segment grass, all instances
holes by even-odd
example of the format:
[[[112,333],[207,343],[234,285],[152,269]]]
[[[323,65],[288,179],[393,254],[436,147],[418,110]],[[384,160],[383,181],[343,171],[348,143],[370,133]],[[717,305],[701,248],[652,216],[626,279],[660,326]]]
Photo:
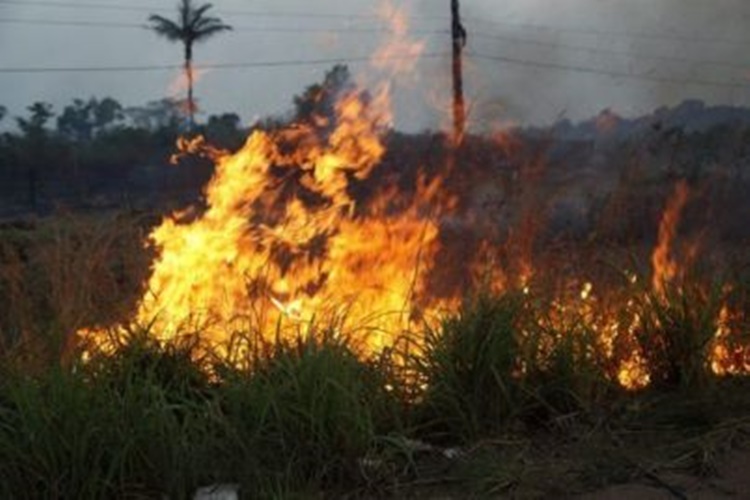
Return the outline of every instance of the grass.
[[[601,374],[592,391],[592,364],[576,369],[583,345],[564,342],[545,354],[546,363],[535,369],[519,370],[519,359],[538,359],[539,353],[524,346],[533,336],[519,334],[529,312],[523,295],[495,297],[480,295],[428,336],[418,369],[425,387],[420,398],[405,404],[382,359],[361,360],[344,340],[323,329],[307,337],[268,345],[239,369],[212,358],[190,340],[159,346],[148,334],[134,335],[116,352],[30,374],[19,371],[16,363],[6,363],[0,387],[0,497],[9,498],[189,497],[198,487],[219,483],[238,484],[246,498],[429,495],[434,489],[481,494],[509,493],[531,496],[568,493],[650,474],[661,466],[706,472],[725,438],[750,423],[750,401],[745,378],[716,379],[710,391],[689,394],[657,388],[635,393],[615,389]],[[445,453],[452,445],[461,451],[453,457]]]
[[[82,227],[71,225],[45,229],[33,245],[26,233],[4,239],[0,253],[0,327],[5,341],[0,352],[0,498],[189,498],[198,487],[221,483],[237,484],[245,498],[405,497],[509,495],[528,497],[567,495],[634,479],[662,481],[662,471],[680,470],[699,475],[712,474],[723,451],[746,439],[750,421],[750,380],[743,376],[716,377],[709,361],[721,308],[729,306],[733,352],[747,351],[748,301],[748,280],[705,285],[697,278],[667,288],[661,296],[639,287],[628,288],[620,310],[606,310],[623,325],[616,346],[640,345],[651,372],[652,385],[642,391],[625,391],[617,382],[618,348],[607,354],[592,318],[600,306],[572,309],[542,294],[519,291],[499,295],[477,292],[435,326],[411,333],[412,349],[364,359],[338,325],[308,325],[309,335],[290,337],[238,334],[231,364],[216,356],[192,335],[165,345],[155,342],[148,329],[136,330],[112,353],[94,353],[83,363],[78,345],[65,334],[83,323],[103,324],[131,305],[146,267],[138,257],[126,262],[116,255],[126,243],[106,222]]]

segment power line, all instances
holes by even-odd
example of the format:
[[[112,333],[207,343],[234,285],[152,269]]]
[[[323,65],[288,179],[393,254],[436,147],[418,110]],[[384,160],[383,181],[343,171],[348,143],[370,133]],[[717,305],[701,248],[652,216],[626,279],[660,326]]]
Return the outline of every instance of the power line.
[[[132,23],[110,22],[74,21],[65,21],[41,19],[0,18],[0,24],[12,24],[33,25],[56,26],[86,27],[101,28],[134,28],[147,29],[147,25]]]
[[[666,56],[635,51],[618,50],[559,42],[515,37],[511,35],[496,34],[474,31],[471,38],[488,39],[525,44],[557,49],[565,49],[596,54],[619,56],[665,62],[673,62],[694,65],[708,65],[744,71],[750,69],[750,63],[746,64],[720,60],[694,59],[688,57]],[[275,27],[234,26],[235,32],[293,34],[302,33],[329,34],[393,34],[393,30],[382,28],[361,28],[353,27],[337,28]],[[106,28],[114,27],[119,28],[150,29],[146,24],[114,22],[90,21],[73,21],[41,19],[0,18],[0,24],[10,24]],[[410,30],[412,35],[428,35],[449,34],[449,30],[439,29],[433,30]]]
[[[745,64],[721,60],[705,59],[695,59],[687,57],[673,56],[666,56],[636,51],[618,50],[559,42],[515,37],[511,35],[493,34],[480,31],[472,33],[472,38],[489,39],[557,49],[565,49],[593,54],[598,54],[664,62],[672,62],[692,65],[724,67],[735,70],[744,71],[750,69],[750,63]],[[337,28],[275,27],[234,26],[235,32],[294,34],[302,33],[313,34],[393,34],[393,30],[382,28],[361,28],[353,27]],[[0,24],[12,24],[73,27],[150,29],[146,24],[112,22],[88,21],[68,21],[41,19],[0,18]],[[411,35],[442,35],[449,34],[449,30],[436,29],[432,30],[411,30]]]
[[[622,56],[637,59],[641,59],[665,62],[672,62],[696,65],[707,65],[728,68],[745,71],[750,70],[750,63],[746,64],[721,60],[701,59],[695,59],[687,57],[673,56],[667,56],[636,51],[619,50],[564,43],[564,42],[547,41],[525,38],[519,38],[511,36],[492,34],[481,32],[473,32],[473,38],[493,39],[515,43],[523,43],[557,49],[565,49],[590,53],[614,56]]]
[[[557,26],[532,23],[517,23],[498,21],[474,17],[467,17],[469,22],[493,26],[540,31],[549,31],[567,33],[573,33],[610,38],[648,39],[695,44],[702,44],[725,45],[744,47],[750,44],[750,40],[731,39],[690,35],[682,33],[658,33],[642,31],[632,32],[600,29],[587,27],[569,26]],[[18,5],[75,9],[94,9],[116,11],[143,12],[171,12],[175,9],[161,8],[156,8],[144,5],[105,4],[81,1],[14,0],[0,0],[0,6],[7,5]],[[377,20],[386,21],[383,17],[376,14],[347,13],[311,11],[277,12],[246,10],[222,10],[221,14],[270,18],[364,20]],[[417,20],[430,20],[449,21],[450,17],[438,15],[419,15]]]
[[[641,31],[633,32],[600,29],[587,27],[565,26],[556,26],[531,23],[516,23],[497,21],[478,18],[469,18],[471,22],[488,25],[511,28],[540,31],[548,31],[566,33],[575,33],[606,38],[618,38],[647,39],[695,44],[723,45],[745,47],[750,44],[750,40],[733,39],[725,38],[690,35],[682,33],[658,33]]]
[[[70,9],[91,9],[140,12],[144,11],[145,7],[141,7],[120,5],[108,5],[99,3],[77,2],[54,2],[30,0],[1,0],[0,5],[14,5],[33,6],[56,7]],[[158,11],[163,11],[168,10],[163,8],[153,8],[147,10]]]
[[[598,75],[614,78],[622,78],[678,85],[695,85],[709,87],[718,87],[738,89],[750,89],[750,82],[746,83],[695,79],[684,79],[658,76],[641,73],[633,73],[618,71],[614,71],[586,66],[569,65],[557,63],[549,63],[524,59],[470,52],[469,56],[481,59],[488,60],[515,65],[541,69]]]
[[[438,53],[429,53],[425,54],[378,57],[347,57],[312,59],[306,60],[302,59],[294,60],[215,63],[195,65],[195,70],[237,69],[250,68],[267,68],[297,66],[324,65],[347,63],[364,63],[376,61],[406,60],[411,59],[448,57],[448,54]],[[0,68],[0,74],[28,74],[51,73],[85,73],[128,72],[143,72],[181,70],[185,67],[180,64],[166,64],[164,65],[144,65],[122,66],[92,67],[20,67]]]
[[[565,49],[593,54],[628,57],[630,58],[704,66],[709,65],[743,71],[750,69],[750,63],[746,64],[712,59],[693,59],[688,57],[672,56],[666,56],[636,51],[618,50],[559,42],[515,37],[511,35],[495,34],[474,31],[471,38],[488,39],[525,44],[557,49]],[[393,30],[382,28],[359,28],[355,27],[335,28],[285,27],[266,27],[244,26],[234,26],[235,32],[294,34],[300,33],[315,34],[393,34]],[[0,24],[12,24],[73,27],[149,29],[147,24],[92,21],[68,21],[40,19],[0,18]],[[430,35],[449,34],[449,30],[439,29],[432,30],[410,30],[411,35]]]
[[[385,34],[394,33],[394,30],[385,28],[366,28],[350,27],[328,28],[293,27],[264,27],[233,25],[233,31],[238,32],[267,33],[285,33],[289,34],[302,33],[335,34]],[[88,27],[98,28],[103,27],[132,28],[149,30],[150,28],[147,24],[89,21],[74,21],[43,19],[0,18],[0,24],[13,24],[55,26]],[[436,30],[411,30],[409,34],[420,35],[449,34],[448,30],[444,29]]]
[[[92,9],[137,12],[173,12],[175,9],[161,8],[156,8],[145,5],[106,4],[77,1],[60,2],[41,0],[1,0],[0,5],[18,5],[48,7],[71,9]],[[271,18],[298,18],[307,19],[311,18],[351,20],[351,19],[370,20],[383,18],[376,14],[340,13],[324,13],[316,11],[275,12],[247,10],[222,10],[221,13],[225,15],[247,16]],[[419,17],[423,19],[434,19],[447,20],[447,16],[436,16],[428,15]]]

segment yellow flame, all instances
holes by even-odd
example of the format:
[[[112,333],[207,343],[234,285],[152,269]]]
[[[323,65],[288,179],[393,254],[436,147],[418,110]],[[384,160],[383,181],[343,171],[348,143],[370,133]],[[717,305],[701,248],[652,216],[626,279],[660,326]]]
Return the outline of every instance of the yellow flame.
[[[678,277],[679,265],[672,255],[672,247],[682,212],[688,200],[689,190],[687,184],[684,180],[678,183],[672,196],[668,202],[660,223],[657,246],[652,255],[652,263],[653,271],[652,286],[657,295],[663,297],[666,285],[672,282]]]

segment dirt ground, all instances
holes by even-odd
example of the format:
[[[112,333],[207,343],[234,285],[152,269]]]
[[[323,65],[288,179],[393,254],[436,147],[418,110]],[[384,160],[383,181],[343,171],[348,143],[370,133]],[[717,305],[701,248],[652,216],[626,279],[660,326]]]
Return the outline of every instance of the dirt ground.
[[[615,486],[599,491],[577,496],[575,500],[665,500],[684,499],[695,500],[750,499],[750,447],[738,450],[734,450],[724,457],[718,459],[716,473],[703,478],[683,474],[671,473],[658,473],[647,479],[641,484],[628,484]]]

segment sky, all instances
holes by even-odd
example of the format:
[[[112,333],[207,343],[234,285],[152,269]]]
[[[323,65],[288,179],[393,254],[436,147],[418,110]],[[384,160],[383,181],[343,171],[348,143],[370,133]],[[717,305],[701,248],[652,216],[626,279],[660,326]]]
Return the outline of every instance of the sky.
[[[744,35],[750,16],[750,3],[745,0],[460,0],[469,39],[465,67],[466,90],[471,126],[478,131],[504,124],[547,124],[563,118],[581,121],[607,108],[626,117],[651,112],[655,107],[675,105],[685,99],[702,99],[711,104],[750,105],[750,35]],[[99,68],[172,65],[181,63],[182,49],[135,25],[144,25],[150,12],[172,16],[177,0],[0,0],[0,102],[14,115],[23,114],[26,106],[40,100],[52,103],[58,111],[74,98],[110,96],[129,106],[180,94],[178,70],[75,72],[51,72],[51,68]],[[381,31],[389,26],[380,16],[381,0],[214,0],[211,12],[236,28],[195,48],[196,64],[276,62],[293,63],[277,66],[210,69],[200,75],[195,92],[204,115],[236,111],[246,124],[264,116],[281,114],[290,109],[293,96],[322,77],[332,63],[312,64],[308,61],[368,58],[389,35]],[[449,124],[450,69],[449,0],[392,0],[409,15],[411,37],[424,42],[427,56],[413,62],[410,73],[393,80],[396,127],[406,130],[436,129]],[[367,83],[386,77],[361,61],[349,65]],[[7,69],[38,68],[38,73],[7,73]]]

